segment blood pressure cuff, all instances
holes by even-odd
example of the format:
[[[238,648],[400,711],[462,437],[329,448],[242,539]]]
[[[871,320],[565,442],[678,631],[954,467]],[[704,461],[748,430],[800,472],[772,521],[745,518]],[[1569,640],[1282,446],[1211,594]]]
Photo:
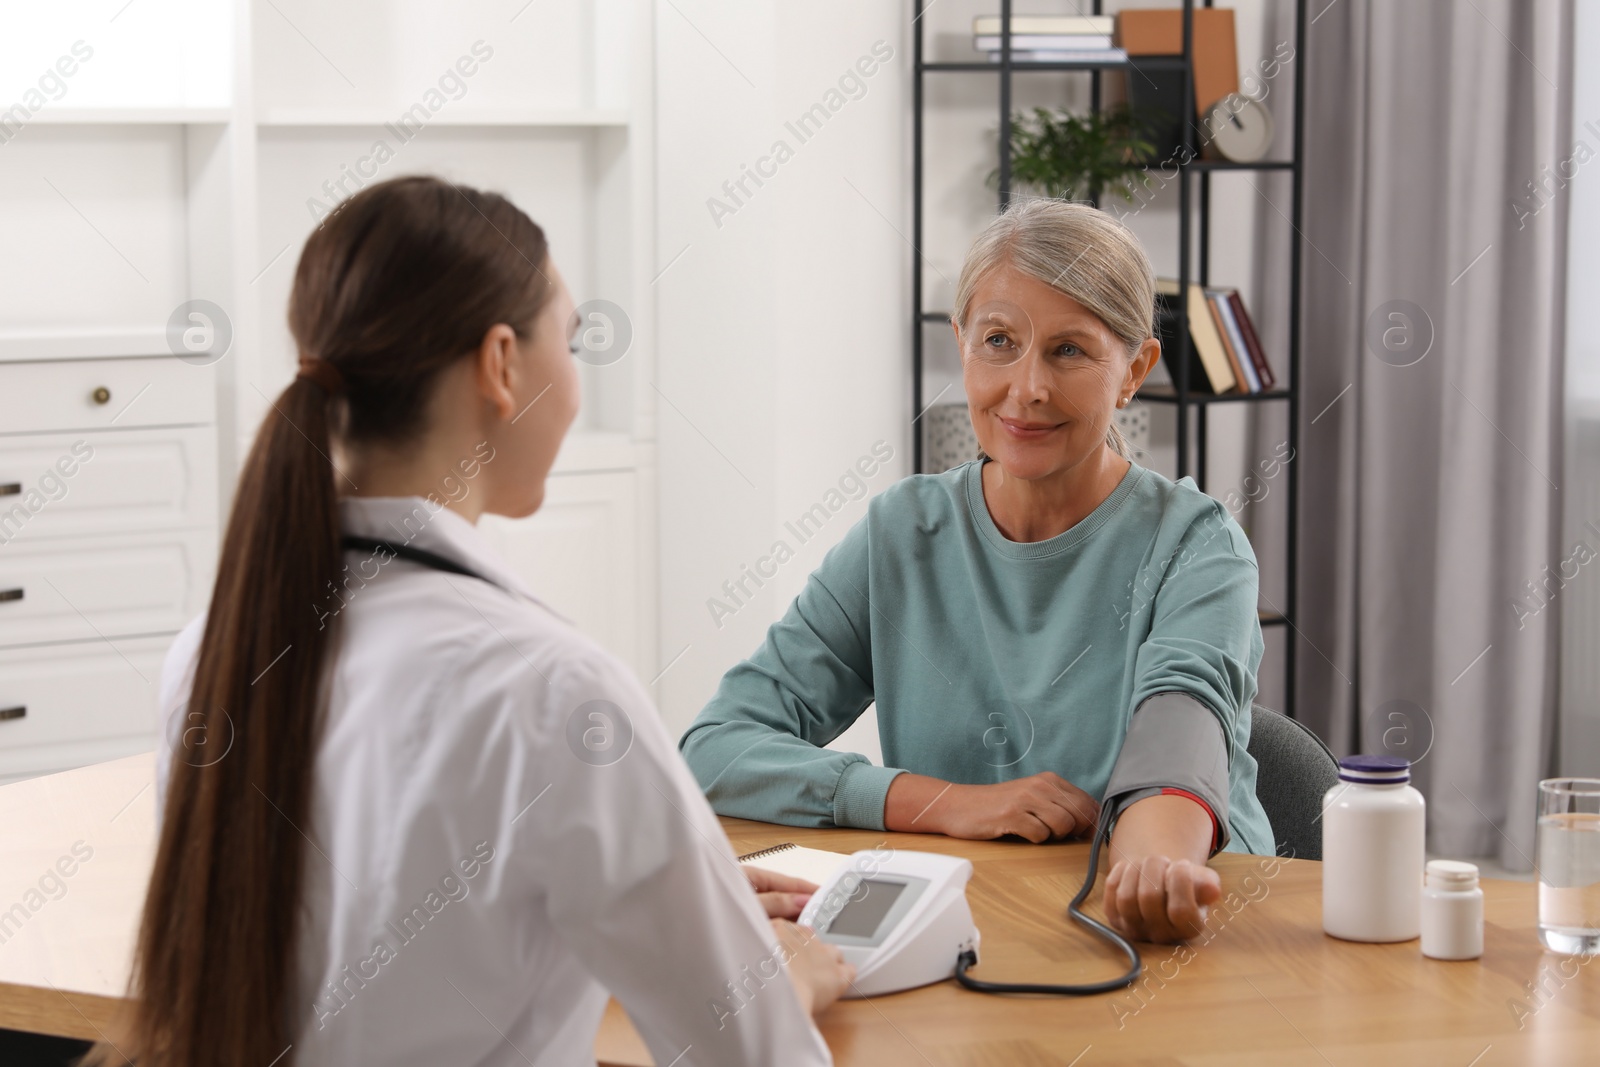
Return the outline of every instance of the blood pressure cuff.
[[[1103,806],[1112,808],[1112,826],[1129,805],[1152,795],[1169,794],[1185,795],[1207,807],[1213,823],[1212,855],[1228,843],[1229,745],[1220,719],[1208,706],[1187,693],[1173,691],[1152,695],[1137,707],[1105,792]]]

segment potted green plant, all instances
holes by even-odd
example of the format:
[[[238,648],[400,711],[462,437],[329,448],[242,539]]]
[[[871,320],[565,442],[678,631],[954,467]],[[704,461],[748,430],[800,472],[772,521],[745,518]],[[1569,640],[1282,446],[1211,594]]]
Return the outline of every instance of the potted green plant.
[[[1096,200],[1109,189],[1129,201],[1133,200],[1132,180],[1156,157],[1156,146],[1148,138],[1143,122],[1124,104],[1081,115],[1039,107],[1031,117],[1018,112],[1011,125],[1011,175],[1013,184],[1052,198]],[[998,169],[990,175],[990,185],[998,185]]]

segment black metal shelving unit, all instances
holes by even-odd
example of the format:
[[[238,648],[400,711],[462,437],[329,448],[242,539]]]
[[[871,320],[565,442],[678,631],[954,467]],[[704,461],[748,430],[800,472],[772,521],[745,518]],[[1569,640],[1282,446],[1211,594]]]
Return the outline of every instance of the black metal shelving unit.
[[[1211,174],[1224,171],[1289,172],[1293,181],[1286,383],[1273,390],[1251,394],[1200,394],[1190,390],[1187,299],[1177,299],[1178,329],[1177,380],[1170,386],[1144,386],[1136,396],[1146,402],[1174,405],[1177,425],[1177,477],[1190,473],[1190,417],[1194,418],[1195,453],[1194,476],[1202,492],[1206,487],[1207,411],[1215,403],[1284,402],[1288,407],[1288,439],[1298,457],[1300,420],[1300,283],[1303,249],[1302,224],[1304,76],[1305,0],[1295,0],[1295,34],[1293,148],[1290,160],[1244,163],[1196,158],[1193,88],[1193,0],[1182,0],[1182,55],[1170,57],[1137,57],[1139,70],[1184,70],[1182,141],[1184,163],[1179,162],[1179,293],[1187,293],[1190,281],[1209,284]],[[987,73],[999,77],[998,206],[1003,211],[1011,196],[1011,107],[1013,77],[1034,72],[1082,71],[1091,78],[1091,109],[1101,107],[1101,73],[1130,70],[1128,61],[1013,62],[1011,52],[1011,0],[999,0],[1001,23],[1001,62],[928,62],[925,58],[923,14],[937,0],[912,0],[913,69],[912,400],[914,470],[923,470],[923,432],[916,424],[924,412],[924,323],[948,320],[948,312],[924,310],[922,279],[925,79],[930,75]],[[1286,465],[1286,596],[1281,610],[1261,612],[1260,624],[1294,630],[1297,607],[1298,508],[1298,462]],[[1294,718],[1296,642],[1286,634],[1284,714]],[[1093,0],[1093,15],[1102,14],[1102,0]],[[1191,239],[1197,221],[1198,241]]]

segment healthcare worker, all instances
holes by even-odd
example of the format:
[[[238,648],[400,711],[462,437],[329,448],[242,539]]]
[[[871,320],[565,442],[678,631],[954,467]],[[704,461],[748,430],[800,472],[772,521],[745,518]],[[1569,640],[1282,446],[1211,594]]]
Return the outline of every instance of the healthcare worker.
[[[288,308],[301,371],[270,404],[237,486],[209,612],[183,631],[169,655],[160,693],[173,741],[160,758],[163,809],[158,849],[137,944],[130,1015],[92,1055],[98,1063],[138,1062],[142,1067],[589,1064],[608,993],[621,1001],[659,1065],[829,1064],[832,1060],[809,1016],[836,998],[853,974],[836,949],[774,915],[796,916],[810,884],[745,873],[644,692],[626,668],[542,604],[490,548],[474,523],[483,512],[524,517],[539,509],[556,452],[578,409],[572,303],[538,226],[504,198],[427,177],[373,184],[341,204],[306,240]]]

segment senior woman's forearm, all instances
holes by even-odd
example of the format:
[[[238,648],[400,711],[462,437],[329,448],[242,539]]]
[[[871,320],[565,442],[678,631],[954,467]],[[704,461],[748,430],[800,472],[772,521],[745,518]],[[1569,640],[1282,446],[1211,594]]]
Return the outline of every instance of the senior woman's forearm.
[[[891,784],[885,799],[883,819],[885,830],[895,832],[945,833],[943,818],[947,811],[937,810],[951,788],[951,783],[935,778],[908,772],[898,775]]]
[[[872,765],[861,755],[823,747],[846,730],[872,701],[870,648],[865,644],[867,604],[859,597],[840,602],[829,583],[848,590],[866,584],[865,530],[858,527],[833,549],[753,655],[727,672],[717,691],[681,739],[679,747],[717,813],[800,826],[840,826],[881,829],[884,795],[896,771]]]
[[[822,748],[789,733],[751,721],[697,722],[680,741],[680,751],[717,814],[787,825],[878,829],[884,791],[897,772],[872,765],[864,756]]]
[[[1110,866],[1121,860],[1139,860],[1157,854],[1172,859],[1186,859],[1203,866],[1207,861],[1213,836],[1212,818],[1204,807],[1188,797],[1173,795],[1154,795],[1132,803],[1118,818],[1110,842]]]
[[[883,803],[883,826],[888,831],[938,833],[965,839],[991,839],[1013,834],[1038,843],[1089,832],[1096,826],[1100,805],[1079,787],[1051,772],[1041,772],[1001,783],[960,785],[925,776],[902,772],[890,782]]]

